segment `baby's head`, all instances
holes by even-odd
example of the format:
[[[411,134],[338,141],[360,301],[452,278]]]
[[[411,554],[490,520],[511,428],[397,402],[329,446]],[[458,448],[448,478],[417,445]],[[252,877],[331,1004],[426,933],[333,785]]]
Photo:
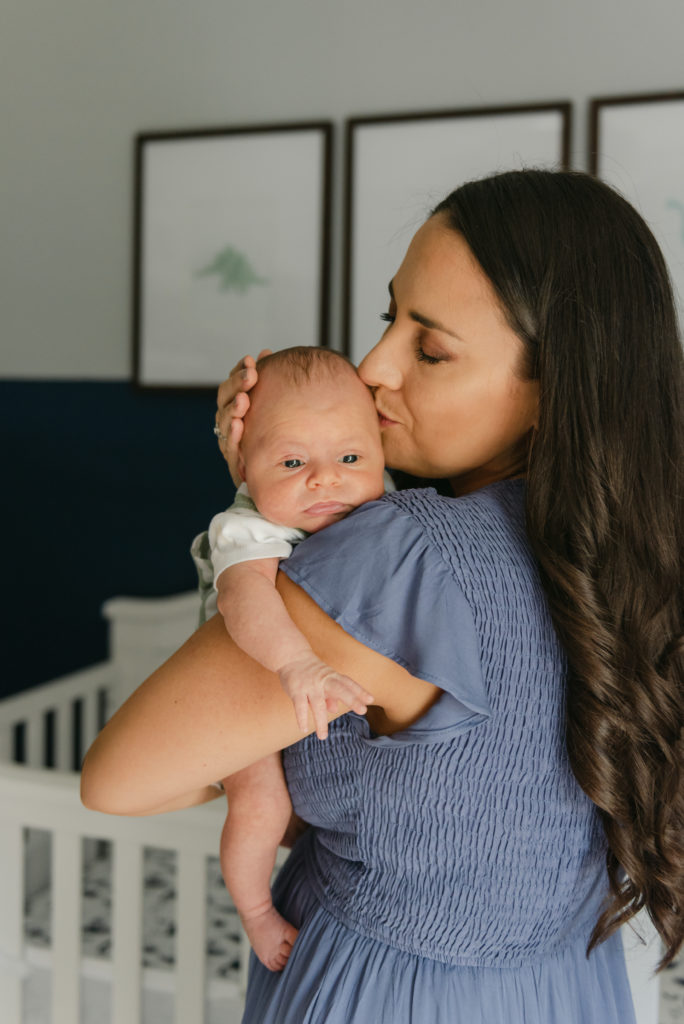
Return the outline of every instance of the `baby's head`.
[[[315,532],[346,516],[356,506],[382,496],[384,462],[377,414],[370,393],[347,358],[329,349],[298,347],[279,351],[257,362],[258,382],[249,394],[250,402],[239,452],[239,470],[260,513],[273,522]]]

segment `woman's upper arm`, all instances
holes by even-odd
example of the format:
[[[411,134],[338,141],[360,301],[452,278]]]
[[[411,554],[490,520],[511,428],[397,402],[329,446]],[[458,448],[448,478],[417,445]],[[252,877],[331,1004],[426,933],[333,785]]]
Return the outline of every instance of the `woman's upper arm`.
[[[82,798],[86,806],[111,813],[136,814],[151,812],[182,794],[192,792],[302,738],[291,703],[276,677],[250,658],[229,637],[220,616],[215,616],[192,636],[166,663],[144,682],[110,720],[85,757],[82,780]],[[394,662],[353,639],[329,617],[296,585],[279,573],[278,587],[290,614],[321,658],[371,691],[391,724],[400,729],[419,717],[433,703],[440,691],[432,684],[416,679]]]

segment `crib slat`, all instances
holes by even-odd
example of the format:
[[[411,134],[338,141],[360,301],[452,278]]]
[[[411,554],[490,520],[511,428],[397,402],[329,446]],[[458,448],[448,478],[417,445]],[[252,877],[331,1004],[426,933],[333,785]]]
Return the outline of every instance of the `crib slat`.
[[[6,722],[0,722],[0,764],[6,764],[12,762],[14,753],[13,746],[14,735],[12,726]]]
[[[3,1016],[8,1021],[22,1021],[22,969],[23,929],[23,839],[21,825],[4,821],[0,834],[0,904],[2,911],[0,915],[0,1004]]]
[[[75,834],[56,830],[53,836],[53,859],[52,882],[53,901],[52,990],[52,1024],[73,1024],[79,1018],[81,877],[81,839]]]
[[[7,765],[11,763],[14,759],[14,728],[7,722],[0,722],[0,764]]]
[[[44,767],[44,712],[34,712],[26,720],[26,764],[31,767],[36,768],[40,768]]]
[[[73,771],[73,764],[72,741],[73,737],[72,728],[72,705],[70,701],[59,705],[55,710],[55,767],[61,771]]]
[[[112,1009],[111,1024],[141,1024],[141,957],[142,935],[142,893],[143,879],[141,846],[135,842],[118,840],[114,849],[112,918],[113,947],[112,952]]]
[[[189,1021],[200,1023],[204,1018],[205,941],[206,862],[203,855],[180,849],[178,856],[178,871],[177,880],[178,892],[176,934],[176,993],[174,1021],[178,1024],[185,1024]]]
[[[82,707],[81,758],[94,740],[99,730],[99,691],[92,690],[83,696]]]

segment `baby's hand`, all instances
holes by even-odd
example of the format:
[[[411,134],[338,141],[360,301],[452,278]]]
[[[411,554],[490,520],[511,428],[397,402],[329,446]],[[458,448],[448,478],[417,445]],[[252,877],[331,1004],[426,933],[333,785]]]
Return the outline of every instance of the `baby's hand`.
[[[306,652],[280,668],[278,674],[284,689],[293,701],[298,724],[304,733],[308,730],[308,713],[311,708],[318,738],[322,740],[328,737],[328,712],[336,713],[338,701],[360,714],[365,714],[368,705],[373,703],[374,697],[351,679],[336,672],[311,652]]]

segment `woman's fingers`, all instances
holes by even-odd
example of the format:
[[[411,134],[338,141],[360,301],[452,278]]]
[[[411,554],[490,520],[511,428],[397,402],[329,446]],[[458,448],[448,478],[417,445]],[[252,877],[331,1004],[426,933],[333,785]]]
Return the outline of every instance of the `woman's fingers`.
[[[230,376],[218,387],[215,421],[220,451],[227,463],[234,483],[237,487],[241,482],[238,467],[238,447],[243,431],[243,419],[249,407],[250,402],[247,393],[255,384],[258,378],[255,359],[251,356],[246,356],[232,369]],[[258,358],[268,351],[264,350]]]
[[[248,391],[254,386],[258,378],[256,367],[257,360],[267,355],[271,354],[271,350],[265,349],[259,353],[257,359],[250,355],[245,356],[231,371],[229,375],[219,386],[217,394],[217,419],[234,401],[242,393]]]
[[[244,428],[244,420],[240,417],[231,418],[229,429],[229,443],[236,447],[238,446],[243,434]]]

